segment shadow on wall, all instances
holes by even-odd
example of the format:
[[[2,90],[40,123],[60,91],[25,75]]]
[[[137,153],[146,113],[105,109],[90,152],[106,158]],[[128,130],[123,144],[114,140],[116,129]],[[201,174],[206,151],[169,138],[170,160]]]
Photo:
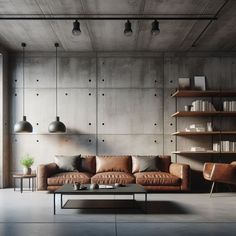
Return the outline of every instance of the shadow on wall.
[[[63,135],[58,135],[58,142],[60,146],[60,150],[66,155],[65,151],[67,151],[69,146],[71,146],[71,150],[78,150],[81,154],[94,155],[116,155],[114,156],[121,155],[158,155],[163,153],[148,153],[149,150],[147,146],[147,152],[143,153],[138,153],[139,148],[134,147],[135,143],[138,145],[137,143],[141,144],[144,139],[138,136],[136,141],[133,140],[134,137],[129,138],[126,140],[121,140],[121,143],[117,143],[117,139],[113,139],[112,135],[97,135],[94,133],[86,134],[77,129],[67,128],[67,133]],[[154,137],[155,141],[159,137]],[[128,150],[130,152],[125,152]]]
[[[64,142],[65,135],[67,138],[67,140],[70,140],[70,145],[72,145],[75,147],[81,147],[81,154],[94,155],[121,155],[136,155],[136,153],[124,153],[122,149],[120,153],[117,153],[117,149],[115,149],[115,154],[114,151],[114,147],[113,145],[109,145],[104,138],[104,136],[100,136],[95,134],[84,134],[79,131],[80,130],[74,129],[69,129],[71,128],[67,129],[67,134],[63,135],[62,142]],[[100,152],[105,149],[105,153]],[[81,137],[85,136],[84,137],[84,138]]]
[[[96,135],[94,134],[85,134],[76,129],[67,128],[67,133],[63,134],[65,135],[60,135],[60,139],[62,143],[64,146],[63,150],[60,150],[65,154],[66,151],[69,151],[68,148],[72,149],[70,150],[74,150],[80,154],[95,155],[96,153]]]

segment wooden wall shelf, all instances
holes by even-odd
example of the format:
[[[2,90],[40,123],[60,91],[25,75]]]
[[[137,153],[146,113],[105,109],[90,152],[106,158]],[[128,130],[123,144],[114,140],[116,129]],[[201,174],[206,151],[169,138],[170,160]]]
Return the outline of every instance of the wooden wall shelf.
[[[188,112],[184,111],[177,111],[177,112],[171,115],[171,117],[179,117],[196,116],[236,116],[236,112],[232,112],[218,111],[205,111],[207,112],[201,111],[192,111]]]
[[[187,155],[197,155],[201,154],[208,155],[220,155],[225,154],[236,155],[236,152],[224,152],[208,151],[173,151],[172,154]]]
[[[211,90],[202,91],[196,90],[178,90],[171,96],[174,97],[236,97],[236,91],[228,90],[221,91]]]
[[[201,135],[236,135],[236,131],[218,131],[206,132],[208,131],[204,132],[190,132],[182,131],[178,131],[174,133],[171,134],[173,135],[182,136],[186,136]]]

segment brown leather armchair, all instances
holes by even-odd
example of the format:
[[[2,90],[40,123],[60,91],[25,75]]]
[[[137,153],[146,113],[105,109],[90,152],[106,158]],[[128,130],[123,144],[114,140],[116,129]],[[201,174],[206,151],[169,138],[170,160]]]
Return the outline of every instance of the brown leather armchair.
[[[223,183],[236,185],[236,161],[233,162],[229,164],[221,163],[205,163],[203,169],[203,176],[206,180],[214,182],[212,184],[212,185],[210,193],[210,197],[211,197],[215,184],[215,182],[218,182]]]

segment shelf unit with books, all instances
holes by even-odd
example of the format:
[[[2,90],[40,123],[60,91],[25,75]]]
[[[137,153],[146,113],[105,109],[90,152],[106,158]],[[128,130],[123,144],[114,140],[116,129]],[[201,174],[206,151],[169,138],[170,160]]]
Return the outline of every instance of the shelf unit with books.
[[[171,153],[177,155],[191,156],[191,155],[195,156],[205,154],[203,155],[223,156],[232,155],[236,155],[236,142],[222,141],[222,137],[227,136],[235,137],[236,133],[236,130],[222,130],[221,126],[219,130],[205,131],[197,131],[187,130],[189,131],[183,130],[185,131],[178,130],[177,119],[184,117],[210,117],[213,124],[213,117],[218,117],[221,119],[220,123],[223,122],[223,117],[236,117],[236,110],[230,111],[217,110],[203,111],[178,111],[177,106],[178,108],[178,101],[177,99],[183,97],[187,98],[200,97],[204,98],[205,97],[211,98],[211,103],[214,97],[219,98],[223,109],[223,105],[222,98],[236,97],[236,91],[228,90],[208,90],[204,91],[194,90],[178,90],[171,96],[176,99],[176,111],[175,113],[170,116],[175,117],[176,121],[176,131],[172,135],[176,136],[176,150]],[[212,149],[213,149],[213,137],[219,137],[219,150],[215,151],[213,150],[198,151],[182,150],[178,150],[178,136],[188,137],[192,136],[195,137],[208,136],[212,137],[211,140]],[[227,148],[224,145],[227,144]]]

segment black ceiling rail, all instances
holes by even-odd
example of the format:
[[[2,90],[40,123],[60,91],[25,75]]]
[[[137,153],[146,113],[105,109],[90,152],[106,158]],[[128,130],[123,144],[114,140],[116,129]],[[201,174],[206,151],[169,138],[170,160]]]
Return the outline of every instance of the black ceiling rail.
[[[208,23],[203,29],[198,36],[194,41],[192,44],[192,47],[196,47],[198,42],[202,36],[213,22],[213,20],[210,20]],[[230,0],[225,0],[225,1],[220,7],[214,16],[217,17],[218,17],[219,14],[223,9],[229,1]]]
[[[215,15],[205,14],[140,14],[108,14],[104,15],[98,14],[0,14],[0,20],[73,20],[77,19],[81,21],[82,20],[128,20],[126,19],[133,20],[155,20],[153,19],[162,20],[213,20],[217,20],[217,17]]]

